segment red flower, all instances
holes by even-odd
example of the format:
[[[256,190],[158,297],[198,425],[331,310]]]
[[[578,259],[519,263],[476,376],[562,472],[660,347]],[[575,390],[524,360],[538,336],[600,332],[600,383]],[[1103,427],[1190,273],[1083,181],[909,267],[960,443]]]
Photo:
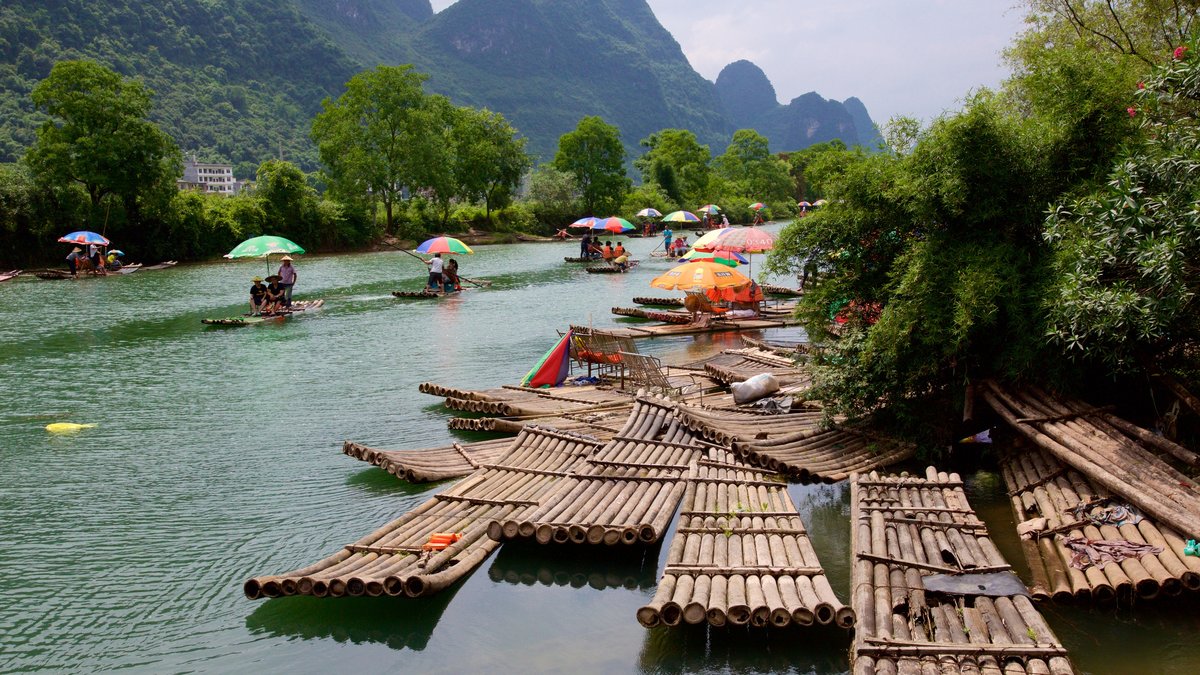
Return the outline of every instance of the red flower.
[[[1127,112],[1131,118],[1136,116],[1136,108],[1132,107],[1128,107],[1130,108],[1127,108]]]
[[[1173,56],[1174,60],[1181,60],[1184,56],[1188,50],[1187,46],[1182,45],[1174,49]]]
[[[1144,82],[1138,82],[1136,87],[1140,90],[1144,90],[1145,86]]]

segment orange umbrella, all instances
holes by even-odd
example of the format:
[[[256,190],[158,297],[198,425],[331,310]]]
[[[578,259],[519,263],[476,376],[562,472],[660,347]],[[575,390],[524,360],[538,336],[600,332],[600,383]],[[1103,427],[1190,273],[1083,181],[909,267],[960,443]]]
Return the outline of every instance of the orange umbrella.
[[[737,287],[749,283],[750,279],[732,268],[713,262],[690,262],[675,267],[650,282],[652,287],[668,290],[717,289]]]

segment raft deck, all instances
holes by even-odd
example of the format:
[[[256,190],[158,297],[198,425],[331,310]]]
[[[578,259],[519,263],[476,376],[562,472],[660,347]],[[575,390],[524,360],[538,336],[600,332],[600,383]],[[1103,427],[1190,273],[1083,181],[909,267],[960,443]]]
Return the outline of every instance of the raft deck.
[[[852,651],[852,671],[857,674],[923,672],[952,673],[1073,673],[1066,651],[1032,603],[1020,579],[1011,570],[968,503],[958,474],[944,474],[929,466],[924,478],[905,475],[857,475],[851,482],[852,605],[859,619]]]

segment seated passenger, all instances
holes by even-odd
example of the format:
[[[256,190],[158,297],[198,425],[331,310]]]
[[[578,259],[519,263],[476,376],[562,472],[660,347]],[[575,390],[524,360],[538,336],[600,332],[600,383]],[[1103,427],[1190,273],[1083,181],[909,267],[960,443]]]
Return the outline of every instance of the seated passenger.
[[[263,279],[257,276],[253,278],[253,284],[250,290],[250,295],[251,315],[260,315],[265,298],[266,288],[263,284]]]

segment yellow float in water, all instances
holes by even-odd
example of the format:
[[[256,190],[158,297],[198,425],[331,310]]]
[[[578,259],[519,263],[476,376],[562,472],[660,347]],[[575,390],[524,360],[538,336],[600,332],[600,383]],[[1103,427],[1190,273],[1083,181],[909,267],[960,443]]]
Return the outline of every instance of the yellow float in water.
[[[83,424],[64,422],[54,423],[46,425],[45,429],[49,432],[58,434],[65,433],[73,433],[85,429],[95,427],[95,423]]]

